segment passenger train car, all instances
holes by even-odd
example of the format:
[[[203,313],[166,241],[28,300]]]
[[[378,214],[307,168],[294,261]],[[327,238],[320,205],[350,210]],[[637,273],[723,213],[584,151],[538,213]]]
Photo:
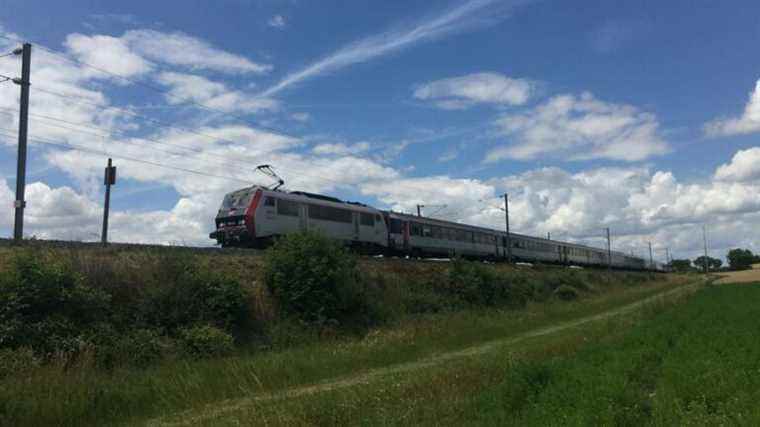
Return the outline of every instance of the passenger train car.
[[[496,260],[510,258],[520,261],[592,266],[612,266],[618,268],[663,270],[662,264],[656,263],[650,265],[643,259],[615,251],[611,251],[611,263],[608,259],[608,252],[603,249],[512,233],[447,221],[376,209],[362,204],[343,201],[332,197],[304,192],[286,192],[255,186],[226,194],[215,220],[216,230],[209,235],[223,246],[262,247],[269,245],[276,237],[299,231],[318,231],[364,252],[420,256],[449,257],[458,256]]]

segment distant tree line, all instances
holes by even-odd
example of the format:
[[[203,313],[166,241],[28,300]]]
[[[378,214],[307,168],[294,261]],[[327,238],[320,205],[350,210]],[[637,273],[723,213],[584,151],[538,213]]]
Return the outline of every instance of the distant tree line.
[[[748,249],[735,248],[728,251],[726,258],[729,266],[723,267],[723,260],[706,256],[699,256],[693,260],[687,259],[673,259],[670,264],[671,268],[675,271],[679,272],[698,271],[704,271],[706,267],[711,271],[715,271],[720,269],[735,270],[744,270],[751,269],[753,264],[760,263],[760,255],[755,255]]]

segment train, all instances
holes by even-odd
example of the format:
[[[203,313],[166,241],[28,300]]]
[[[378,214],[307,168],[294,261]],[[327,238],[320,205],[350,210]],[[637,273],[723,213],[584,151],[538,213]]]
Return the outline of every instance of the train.
[[[300,191],[287,191],[259,186],[251,186],[226,194],[215,219],[215,230],[208,236],[223,247],[268,247],[278,237],[302,231],[315,231],[342,242],[359,252],[366,253],[418,257],[457,257],[524,262],[554,263],[566,265],[608,267],[620,269],[665,271],[664,265],[617,251],[613,251],[572,243],[486,228],[433,218],[379,209],[361,203],[344,201],[334,197]]]

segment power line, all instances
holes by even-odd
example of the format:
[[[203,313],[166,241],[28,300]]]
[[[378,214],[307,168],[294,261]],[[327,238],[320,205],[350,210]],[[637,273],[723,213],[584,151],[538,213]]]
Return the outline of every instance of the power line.
[[[184,168],[165,165],[160,163],[139,159],[122,155],[112,155],[106,152],[92,149],[69,143],[62,143],[36,138],[29,138],[30,141],[72,150],[93,154],[109,156],[123,160],[146,164],[158,167],[215,178],[230,180],[241,182],[250,185],[255,185],[255,183],[238,178],[220,175],[211,174],[191,169]],[[1,136],[12,137],[16,136],[9,133],[0,132]],[[0,131],[10,131],[7,129],[0,128]]]
[[[87,67],[100,72],[149,89],[180,101],[180,103],[190,104],[207,111],[217,113],[226,116],[231,116],[252,126],[263,129],[286,136],[292,136],[283,131],[258,124],[255,124],[248,119],[241,115],[232,113],[200,103],[191,99],[185,98],[175,94],[168,90],[146,83],[143,81],[130,78],[83,61],[76,58],[72,58],[66,52],[43,45],[33,41],[32,43],[48,53],[71,63],[82,66]],[[0,35],[3,38],[19,42],[23,42],[23,40]]]
[[[105,110],[114,110],[120,112],[149,121],[158,125],[158,126],[182,131],[183,132],[190,133],[210,139],[210,140],[226,142],[233,144],[237,142],[230,140],[214,136],[200,132],[181,126],[171,124],[127,109],[114,106],[107,106],[90,101],[86,98],[68,94],[64,94],[46,89],[43,87],[35,86],[35,90],[41,92],[60,97],[65,98],[70,102],[72,97],[78,100],[73,102],[88,105]]]
[[[167,145],[197,153],[221,158],[232,162],[236,162],[241,165],[250,166],[250,163],[245,163],[229,158],[211,153],[206,153],[201,149],[197,149],[185,146],[147,138],[127,136],[124,132],[115,130],[114,131],[106,130],[96,127],[80,123],[72,122],[62,119],[39,114],[29,113],[30,116],[47,121],[51,121],[63,123],[73,126],[79,126],[88,129],[101,131],[108,134],[95,133],[58,124],[46,123],[42,124],[94,136],[101,138],[109,138],[111,133],[121,135],[128,139],[121,142],[134,144],[134,140],[141,140],[157,144]],[[157,148],[144,145],[139,145],[140,147],[180,156],[190,159],[186,154],[163,150]],[[11,109],[0,107],[0,110],[14,111]],[[218,163],[224,165],[229,166],[229,163]]]
[[[159,126],[197,135],[208,139],[212,141],[219,141],[231,144],[237,144],[239,142],[214,136],[184,127],[170,124],[123,108],[112,106],[104,106],[81,97],[72,96],[80,100],[78,103],[87,104],[100,109],[110,109],[121,112],[153,122]],[[294,175],[313,179],[324,182],[329,182],[340,186],[352,185],[343,182],[319,176],[311,175],[300,172],[294,172],[293,169],[286,167],[278,167],[281,169],[287,171]],[[193,149],[177,144],[173,144],[142,137],[134,137],[128,136],[126,137],[145,140],[161,144],[177,146],[186,149],[192,150],[199,153],[203,153],[201,149]],[[232,159],[226,156],[210,153],[205,153],[207,155],[220,158],[241,164],[249,168],[250,164],[244,163],[237,159]],[[68,95],[38,87],[36,87],[36,90],[67,99]],[[85,124],[68,122],[62,119],[46,117],[52,120],[61,121],[76,126],[88,127],[92,129],[97,129]],[[246,158],[254,162],[262,160],[244,156],[240,158]],[[116,132],[124,135],[124,132],[114,131],[106,131],[109,132]],[[39,117],[45,118],[43,115]],[[98,136],[104,137],[102,134]],[[293,138],[288,136],[283,137]],[[103,130],[98,128],[97,130]]]

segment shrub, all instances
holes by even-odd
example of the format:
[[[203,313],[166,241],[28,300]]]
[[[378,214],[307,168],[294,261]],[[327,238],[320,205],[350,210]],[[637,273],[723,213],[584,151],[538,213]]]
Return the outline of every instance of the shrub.
[[[277,240],[273,246],[267,250],[264,260],[264,273],[265,281],[270,291],[275,298],[283,314],[295,316],[305,323],[322,325],[334,322],[361,311],[366,305],[363,299],[366,290],[360,283],[355,257],[337,242],[315,233],[311,232],[289,235]]]
[[[168,338],[161,335],[158,331],[149,329],[136,329],[118,338],[106,341],[102,340],[96,343],[96,361],[99,366],[105,368],[126,365],[140,367],[147,367],[163,359],[165,355],[172,347],[171,342]]]
[[[190,327],[179,330],[179,343],[183,353],[187,356],[195,358],[202,358],[227,355],[231,353],[234,349],[234,344],[232,336],[220,329],[216,327],[208,325]]]
[[[26,347],[15,349],[0,349],[0,380],[8,376],[13,375],[17,376],[26,372],[40,365],[40,360],[35,355],[33,349]]]
[[[63,262],[28,251],[17,253],[12,260],[9,271],[0,276],[0,301],[4,301],[0,308],[0,348],[6,347],[13,348],[28,346],[40,353],[47,354],[56,351],[72,351],[79,346],[79,334],[90,325],[107,317],[110,297],[104,292],[85,286],[80,276],[74,272]]]
[[[155,273],[153,286],[147,287],[139,308],[141,320],[146,327],[163,329],[172,334],[179,329],[200,323],[213,325],[228,331],[231,331],[244,325],[248,319],[248,307],[244,290],[237,281],[226,277],[220,273],[199,268],[190,257],[173,256],[164,258]]]
[[[562,300],[567,301],[578,299],[579,295],[578,291],[574,288],[570,286],[566,285],[560,285],[554,292],[555,295]]]
[[[497,273],[494,269],[481,263],[462,260],[456,260],[452,263],[445,289],[448,294],[469,305],[476,306],[493,306],[508,305],[521,306],[525,305],[530,297],[531,291],[526,278],[521,275],[506,275]]]

